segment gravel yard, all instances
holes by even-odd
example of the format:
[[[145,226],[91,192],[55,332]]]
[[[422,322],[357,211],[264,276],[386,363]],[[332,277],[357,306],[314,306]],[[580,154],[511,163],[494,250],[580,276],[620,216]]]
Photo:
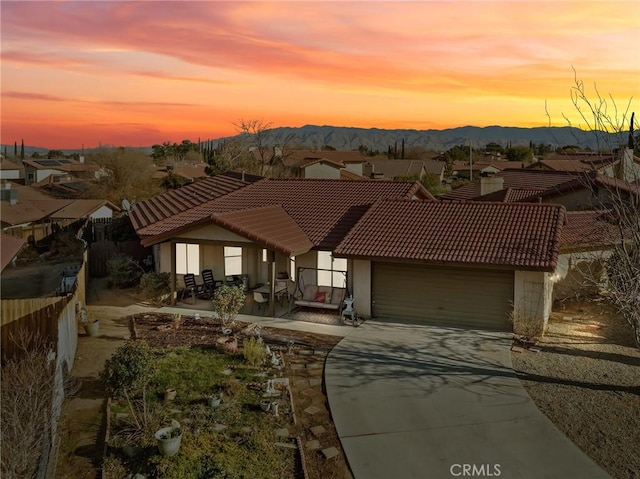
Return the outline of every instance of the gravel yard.
[[[534,402],[547,417],[591,458],[616,479],[640,479],[640,350],[635,347],[629,325],[605,301],[586,301],[558,304],[551,316],[547,334],[537,345],[541,352],[514,349],[512,353],[513,366]]]

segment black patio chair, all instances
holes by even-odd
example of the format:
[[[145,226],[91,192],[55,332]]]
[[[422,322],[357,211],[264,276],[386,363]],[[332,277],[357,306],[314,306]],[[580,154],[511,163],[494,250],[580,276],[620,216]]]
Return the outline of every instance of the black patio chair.
[[[212,269],[206,269],[201,272],[205,290],[209,297],[213,297],[213,295],[216,289],[224,283],[220,280],[215,280]]]
[[[185,288],[182,293],[181,299],[184,300],[185,294],[191,294],[194,304],[196,302],[196,298],[202,298],[206,296],[204,284],[197,284],[195,274],[191,273],[186,273],[188,274],[184,274],[183,279],[185,284]]]

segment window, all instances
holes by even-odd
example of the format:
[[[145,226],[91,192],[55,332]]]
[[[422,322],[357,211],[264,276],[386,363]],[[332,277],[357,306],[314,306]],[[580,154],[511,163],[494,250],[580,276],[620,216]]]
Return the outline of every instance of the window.
[[[242,247],[230,247],[224,246],[224,258],[225,276],[236,275],[242,274]]]
[[[262,262],[268,262],[268,250],[266,249],[262,249]]]
[[[177,274],[186,274],[188,273],[199,274],[200,268],[200,258],[199,245],[197,244],[176,243],[176,270]]]
[[[318,272],[317,270],[318,285],[321,286],[346,287],[346,281],[347,261],[343,258],[333,258],[331,252],[327,251],[318,251],[317,262]]]
[[[290,256],[289,269],[289,276],[290,280],[295,282],[296,280],[296,265],[295,256],[291,257]]]

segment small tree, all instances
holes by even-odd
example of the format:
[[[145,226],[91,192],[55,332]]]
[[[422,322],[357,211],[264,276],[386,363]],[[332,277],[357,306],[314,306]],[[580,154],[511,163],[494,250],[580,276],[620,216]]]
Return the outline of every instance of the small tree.
[[[144,271],[131,257],[123,254],[119,254],[110,258],[107,262],[107,268],[111,283],[118,288],[126,288],[138,283],[139,280]]]
[[[113,397],[125,397],[135,423],[140,430],[147,424],[146,388],[153,377],[155,370],[152,353],[145,341],[129,341],[118,348],[112,357],[106,361],[104,369],[101,373],[101,378],[107,392]],[[133,404],[133,399],[142,396],[142,416],[138,414]]]
[[[213,301],[213,308],[224,325],[234,321],[243,306],[246,299],[244,291],[241,287],[235,286],[222,285],[215,290]]]

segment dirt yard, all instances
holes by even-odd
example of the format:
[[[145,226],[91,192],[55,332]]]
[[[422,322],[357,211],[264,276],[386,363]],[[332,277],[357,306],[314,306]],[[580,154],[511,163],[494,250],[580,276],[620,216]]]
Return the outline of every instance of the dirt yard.
[[[616,479],[640,479],[640,351],[634,345],[629,325],[604,301],[567,302],[557,307],[550,319],[548,333],[539,344],[540,352],[526,350],[512,353],[513,366],[537,406],[562,431],[591,458]]]

